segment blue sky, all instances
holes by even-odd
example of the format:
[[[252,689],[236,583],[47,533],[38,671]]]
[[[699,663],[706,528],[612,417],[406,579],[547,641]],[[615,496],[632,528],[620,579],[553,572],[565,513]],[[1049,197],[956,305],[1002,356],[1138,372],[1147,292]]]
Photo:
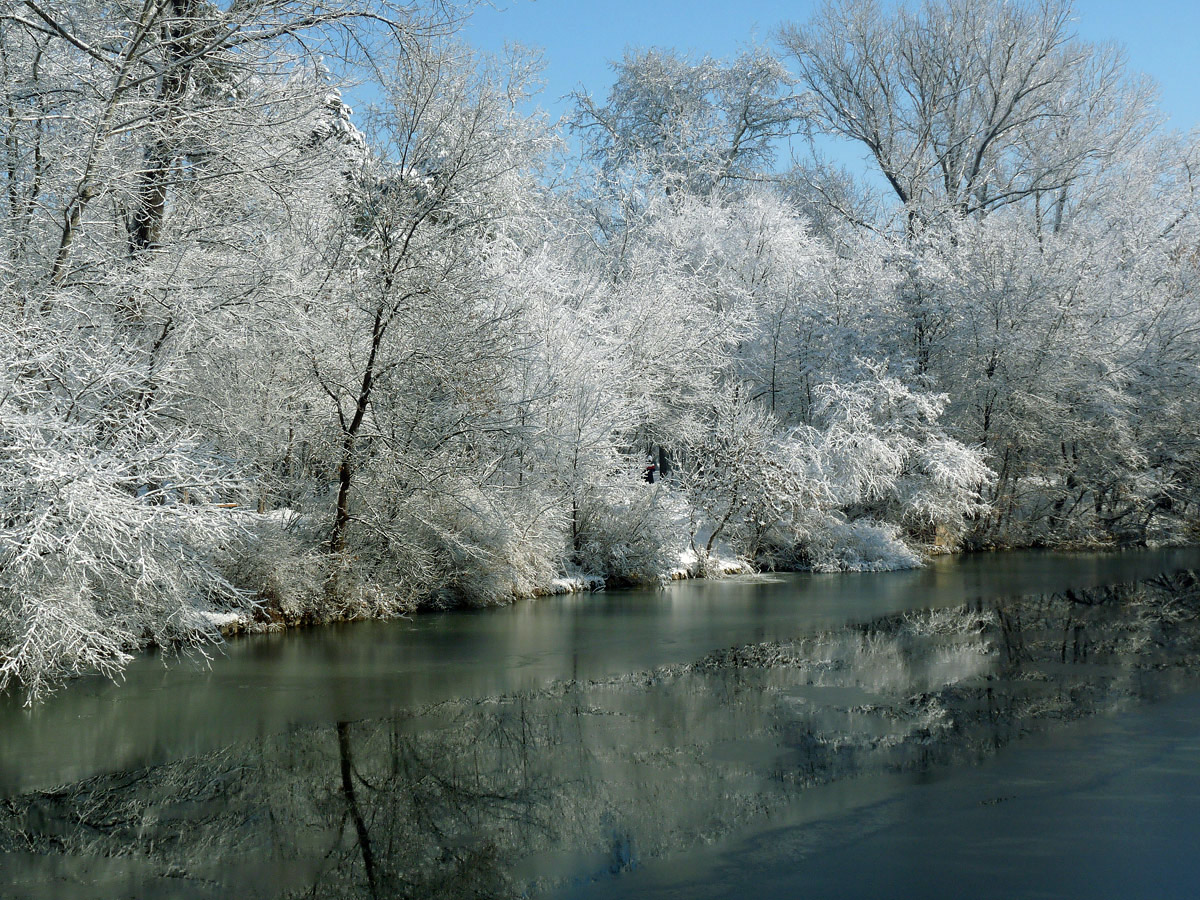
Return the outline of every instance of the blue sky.
[[[725,57],[751,39],[769,40],[775,28],[785,20],[804,22],[819,4],[813,0],[742,0],[738,3],[698,0],[493,0],[495,6],[479,8],[466,28],[465,40],[484,50],[497,51],[510,41],[541,49],[545,55],[545,90],[540,103],[556,117],[568,108],[558,98],[581,85],[600,99],[605,96],[612,79],[607,61],[620,57],[626,46],[661,46]],[[1077,30],[1089,41],[1115,41],[1127,47],[1131,68],[1149,73],[1161,86],[1161,108],[1170,118],[1171,125],[1186,131],[1200,123],[1200,2],[1196,0],[1076,0]]]

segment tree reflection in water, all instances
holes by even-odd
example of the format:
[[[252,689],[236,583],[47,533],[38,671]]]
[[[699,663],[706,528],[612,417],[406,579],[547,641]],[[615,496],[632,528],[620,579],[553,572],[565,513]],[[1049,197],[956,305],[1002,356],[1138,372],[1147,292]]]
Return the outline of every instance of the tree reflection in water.
[[[816,636],[726,650],[691,664],[596,682],[563,682],[530,693],[448,702],[382,719],[299,728],[173,763],[115,774],[0,800],[0,871],[16,896],[53,896],[63,882],[89,881],[97,896],[134,890],[139,896],[381,898],[526,896],[572,881],[617,877],[645,859],[704,844],[795,803],[807,786],[863,775],[977,760],[1032,728],[1117,707],[1191,683],[1200,664],[1200,604],[1195,579],[1186,574],[1129,587],[1042,596],[892,617]]]

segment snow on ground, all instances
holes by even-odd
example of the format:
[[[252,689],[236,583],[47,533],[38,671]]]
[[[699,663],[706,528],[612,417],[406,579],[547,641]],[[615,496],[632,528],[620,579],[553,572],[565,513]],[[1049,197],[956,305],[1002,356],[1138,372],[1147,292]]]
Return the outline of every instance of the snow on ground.
[[[708,558],[703,575],[712,576],[754,574],[755,570],[749,562],[732,556],[715,555]],[[689,549],[679,553],[679,565],[668,572],[669,579],[680,580],[696,577],[702,577],[699,554],[695,550]]]
[[[546,591],[546,595],[552,595],[603,590],[605,586],[605,578],[595,575],[576,575],[556,578],[551,581],[550,588]]]
[[[241,629],[247,624],[248,620],[243,614],[232,612],[201,611],[199,615],[224,635]]]

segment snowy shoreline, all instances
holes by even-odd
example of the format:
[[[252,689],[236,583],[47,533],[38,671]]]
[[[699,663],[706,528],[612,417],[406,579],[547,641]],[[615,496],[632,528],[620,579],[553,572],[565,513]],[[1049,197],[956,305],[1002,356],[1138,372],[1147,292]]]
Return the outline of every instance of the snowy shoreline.
[[[923,567],[933,556],[1004,553],[1023,548],[982,548],[959,551],[934,545],[921,548],[920,562],[915,566],[894,566],[887,568],[862,568],[825,571],[811,567],[760,569],[747,560],[731,555],[715,555],[701,568],[697,552],[689,550],[681,554],[678,565],[652,579],[607,579],[599,575],[575,574],[558,576],[526,593],[514,595],[505,602],[486,604],[464,604],[456,608],[487,608],[557,596],[601,592],[611,588],[617,589],[684,581],[762,575],[764,571],[789,574],[852,574],[862,572],[894,572]],[[262,616],[262,607],[244,611],[201,611],[200,616],[225,639],[241,635],[278,632],[300,627],[318,627],[356,621],[404,618],[428,612],[424,606],[390,615],[367,615],[355,614],[315,619],[277,615]],[[1050,551],[1117,553],[1129,548],[1119,544],[1096,542],[1081,542],[1077,544],[1042,549]],[[1153,545],[1154,549],[1189,546],[1188,542],[1161,542]]]

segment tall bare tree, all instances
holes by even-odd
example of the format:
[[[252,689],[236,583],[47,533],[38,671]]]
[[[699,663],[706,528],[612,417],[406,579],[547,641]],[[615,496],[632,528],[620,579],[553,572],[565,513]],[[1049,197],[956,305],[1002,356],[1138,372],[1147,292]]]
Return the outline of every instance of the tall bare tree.
[[[1147,79],[1127,74],[1123,54],[1114,47],[1090,45],[1074,38],[1071,0],[1011,2],[1004,0],[932,0],[915,9],[869,0],[827,1],[806,25],[785,25],[780,34],[803,87],[814,104],[820,127],[864,146],[900,203],[924,210],[922,216],[948,209],[960,215],[982,214],[1009,204],[1044,200],[1058,205],[1058,222],[1071,184],[1147,133],[1157,120],[1150,108],[1155,94]]]

